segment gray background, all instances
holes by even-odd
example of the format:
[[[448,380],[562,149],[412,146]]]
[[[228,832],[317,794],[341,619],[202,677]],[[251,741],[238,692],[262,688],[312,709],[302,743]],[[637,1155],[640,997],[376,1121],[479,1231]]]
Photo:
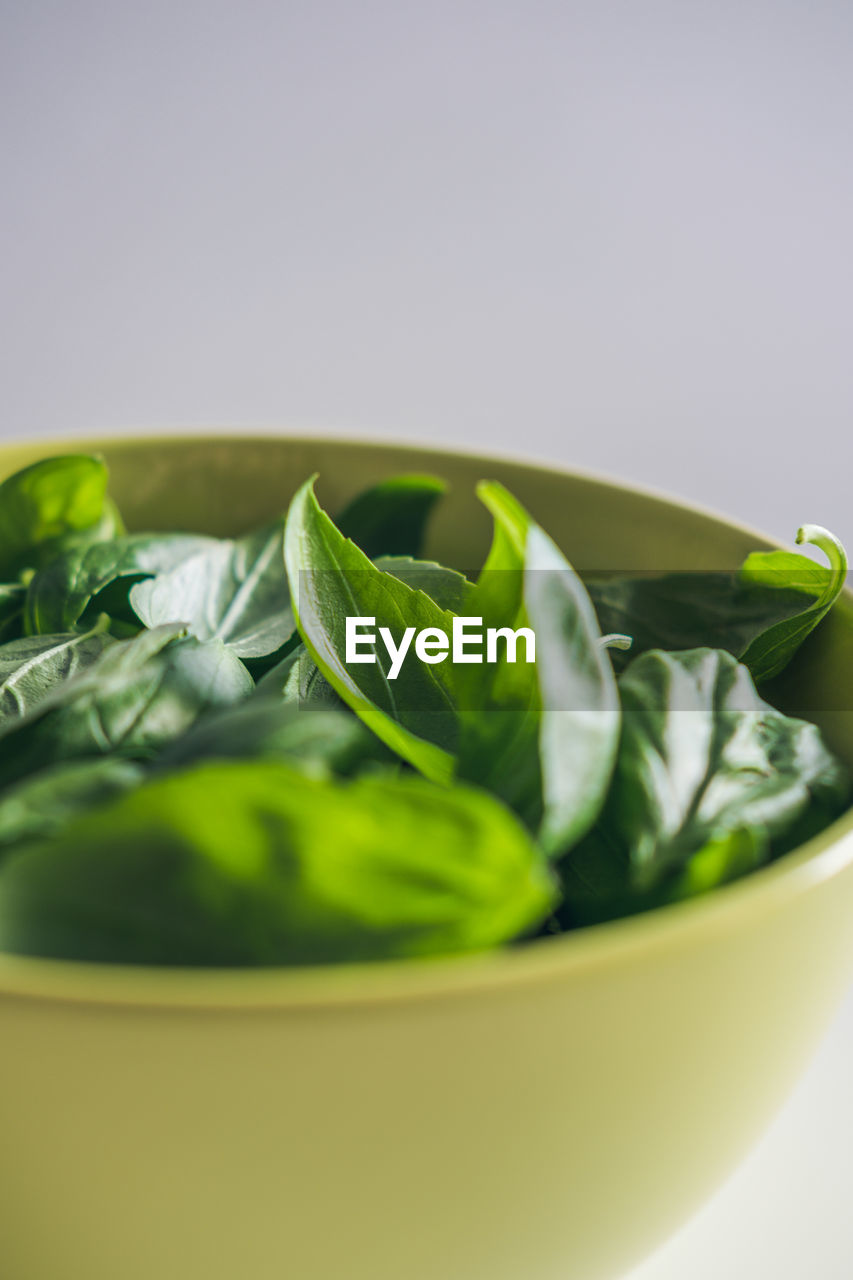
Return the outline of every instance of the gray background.
[[[7,436],[216,425],[286,426],[491,449],[596,469],[700,501],[787,539],[804,520],[826,524],[852,544],[851,479],[853,256],[853,11],[846,3],[505,3],[200,3],[0,2],[0,432]],[[764,1143],[703,1215],[633,1280],[848,1278],[853,1268],[853,1230],[846,1191],[853,1182],[853,1002],[849,1003],[803,1086]]]

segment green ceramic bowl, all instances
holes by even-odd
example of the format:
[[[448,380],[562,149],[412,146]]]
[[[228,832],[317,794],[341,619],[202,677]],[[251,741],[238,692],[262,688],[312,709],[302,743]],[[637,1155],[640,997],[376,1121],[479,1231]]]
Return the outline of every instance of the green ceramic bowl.
[[[0,1272],[12,1280],[494,1280],[601,1280],[619,1275],[672,1232],[720,1182],[772,1116],[805,1062],[848,981],[853,960],[853,813],[773,866],[703,899],[514,950],[472,958],[293,971],[228,972],[128,969],[0,957]],[[301,479],[319,470],[322,496],[333,508],[362,486],[400,470],[437,470],[453,484],[430,549],[453,563],[477,561],[487,543],[488,521],[471,494],[476,479],[495,476],[512,488],[578,565],[667,568],[732,566],[767,539],[691,508],[591,478],[495,460],[369,444],[240,437],[73,442],[107,455],[114,491],[131,526],[232,533],[280,512]],[[816,717],[837,750],[853,765],[853,713],[838,709],[838,690],[853,690],[853,600],[847,598],[801,654],[783,692],[787,708]],[[3,474],[57,449],[41,444],[0,449]]]

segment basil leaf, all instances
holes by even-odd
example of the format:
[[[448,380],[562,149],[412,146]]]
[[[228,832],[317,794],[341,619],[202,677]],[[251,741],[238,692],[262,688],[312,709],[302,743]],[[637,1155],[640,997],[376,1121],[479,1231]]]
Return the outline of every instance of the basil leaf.
[[[530,626],[536,637],[536,666],[505,660],[496,667],[472,667],[482,684],[476,711],[463,711],[463,744],[460,754],[460,773],[501,795],[533,825],[538,825],[540,842],[552,857],[563,853],[589,829],[601,809],[613,769],[619,734],[619,701],[609,661],[603,650],[595,614],[582,582],[555,544],[501,485],[484,482],[477,492],[495,517],[495,537],[487,562],[466,607],[489,620],[489,625]]]
[[[771,858],[769,840],[762,828],[734,828],[711,835],[705,844],[685,857],[680,867],[673,867],[656,881],[638,884],[633,875],[627,850],[603,825],[599,825],[573,850],[570,857],[558,867],[562,877],[563,901],[556,913],[557,930],[574,928],[625,917],[702,894],[758,869]]]
[[[316,776],[349,776],[372,764],[392,762],[394,757],[351,712],[324,708],[303,709],[272,693],[251,698],[234,706],[200,718],[188,732],[168,746],[157,759],[157,770],[170,769],[205,759],[271,758],[286,761],[293,767]]]
[[[816,595],[815,601],[796,615],[776,621],[751,641],[741,658],[750,669],[756,681],[768,680],[783,670],[808,634],[814,629],[835,603],[845,583],[847,571],[847,558],[843,546],[831,533],[817,525],[805,525],[798,530],[796,542],[816,545],[827,557],[829,569],[818,566],[808,558],[785,552],[755,553],[748,558],[741,569],[741,580],[753,589],[760,586],[776,589],[780,587]]]
[[[302,659],[306,657],[310,665],[316,667],[302,642],[300,637],[294,645],[289,648],[283,657],[266,671],[263,675],[256,679],[256,692],[258,696],[266,696],[274,694],[285,695],[285,690],[292,685],[295,669]]]
[[[615,671],[622,671],[632,659],[654,649],[673,651],[703,647],[723,649],[737,657],[744,653],[751,640],[778,621],[794,616],[803,610],[803,594],[782,588],[750,590],[734,572],[701,571],[622,577],[584,579],[603,632],[627,634],[633,640],[629,651],[611,650],[610,655]]]
[[[61,834],[70,819],[83,813],[139,784],[145,776],[141,767],[129,761],[109,758],[78,760],[57,764],[41,770],[5,791],[0,798],[0,853],[18,842],[53,834]]]
[[[130,603],[141,620],[148,626],[181,619],[198,639],[220,639],[242,658],[256,658],[272,654],[289,640],[295,628],[283,562],[283,521],[236,540],[220,540],[164,572],[131,588]]]
[[[666,888],[666,901],[672,902],[693,897],[739,878],[757,869],[767,861],[769,844],[766,833],[758,826],[724,830],[710,837],[700,850],[691,855],[680,872],[675,875]]]
[[[542,772],[538,746],[541,704],[535,667],[522,662],[509,663],[506,648],[495,665],[457,668],[453,674],[461,707],[458,775],[499,795],[534,830],[542,820]],[[502,486],[483,482],[476,491],[494,518],[493,540],[485,565],[468,595],[464,615],[483,619],[484,627],[508,627],[514,630],[530,625],[524,601],[524,566],[530,519],[522,507]],[[541,658],[541,647],[537,647],[536,658]]]
[[[54,635],[24,637],[0,646],[0,726],[25,716],[57,685],[95,662],[114,641],[100,625],[88,633],[71,632]]]
[[[555,857],[561,855],[593,825],[604,803],[616,760],[620,728],[620,704],[611,665],[603,646],[592,606],[577,574],[546,535],[535,525],[529,530],[525,570],[525,604],[538,641],[537,672],[542,709],[539,733],[539,750],[542,764],[543,816],[538,836],[544,848]]]
[[[25,612],[25,626],[29,634],[69,631],[88,613],[107,613],[127,621],[132,617],[127,608],[127,596],[134,582],[170,569],[195,554],[217,544],[217,540],[197,535],[171,534],[135,534],[70,550],[46,566],[32,578],[28,588]]]
[[[725,649],[746,664],[757,682],[772,678],[786,666],[804,639],[832,607],[844,584],[848,562],[843,548],[834,536],[818,526],[808,525],[799,530],[796,541],[812,543],[826,552],[830,568],[820,566],[806,557],[787,552],[752,553],[737,573],[704,572],[587,579],[586,584],[604,632],[625,632],[633,638],[632,658],[652,649],[676,650],[703,647]],[[630,658],[615,652],[611,654],[615,669],[622,670]],[[813,597],[811,604],[804,604],[804,595]]]
[[[338,516],[336,523],[343,535],[356,543],[370,559],[380,555],[419,556],[427,520],[436,502],[446,491],[447,485],[435,476],[419,474],[403,474],[381,482],[355,497]]]
[[[286,699],[304,706],[313,705],[342,706],[341,700],[320,671],[302,643],[297,643],[271,668],[258,678],[258,688],[263,691],[283,693]],[[410,557],[387,556],[377,558],[374,562],[376,568],[397,578],[413,589],[421,590],[445,610],[456,610],[464,604],[470,584],[462,574],[433,562],[417,560]]]
[[[537,926],[554,904],[554,885],[546,863],[519,823],[491,796],[462,787],[449,790],[416,777],[365,777],[346,782],[316,780],[275,761],[210,763],[149,783],[69,825],[60,837],[24,847],[7,858],[0,874],[0,946],[16,953],[127,963],[204,965],[315,964],[469,952],[501,944]]]
[[[600,648],[595,616],[577,576],[552,544],[508,493],[497,485],[481,485],[479,492],[496,517],[495,539],[488,561],[475,587],[459,583],[471,615],[516,629],[527,616],[527,590],[537,616],[529,621],[545,630],[538,657],[550,703],[544,715],[537,673],[532,665],[502,661],[495,665],[450,666],[405,665],[392,685],[386,676],[391,662],[378,652],[376,664],[347,669],[342,660],[345,616],[372,616],[398,638],[407,625],[452,631],[452,616],[419,591],[414,593],[370,563],[337,529],[320,509],[309,485],[299,492],[290,509],[285,538],[285,556],[303,638],[321,673],[382,741],[423,772],[440,780],[449,777],[456,749],[459,776],[496,792],[532,826],[538,825],[548,851],[561,851],[590,827],[603,801],[618,742],[618,701],[610,667]],[[285,687],[289,696],[303,696],[304,663],[294,659]],[[422,751],[424,737],[440,744],[447,754],[436,773],[434,761]],[[564,764],[560,756],[569,740],[575,751]],[[399,735],[399,727],[420,736],[416,743]],[[555,586],[562,604],[555,610],[552,599]]]
[[[426,595],[405,585],[401,580],[376,568],[362,551],[342,535],[316,501],[311,480],[298,491],[290,505],[285,528],[284,554],[297,626],[309,653],[328,682],[373,732],[395,752],[435,781],[450,781],[458,720],[443,666],[430,666],[416,661],[405,663],[396,681],[388,680],[389,657],[377,646],[376,663],[359,664],[352,670],[344,664],[346,616],[375,617],[377,629],[386,626],[398,642],[406,628],[437,627],[448,633],[452,627],[451,616]]]
[[[692,886],[705,887],[795,846],[840,813],[848,800],[850,785],[846,770],[826,748],[816,726],[780,714],[757,694],[748,669],[722,650],[698,649],[676,653],[650,652],[634,660],[620,681],[623,716],[619,753],[611,790],[596,830],[570,854],[562,869],[569,914],[586,921],[635,909],[683,895]]]
[[[107,468],[101,459],[87,455],[65,455],[41,460],[15,473],[0,484],[0,578],[13,578],[25,569],[39,566],[56,554],[66,539],[87,534],[94,536],[112,536],[120,527],[119,515],[106,496]]]
[[[181,628],[172,626],[144,632],[132,640],[114,643],[85,671],[59,685],[21,719],[0,726],[0,787],[7,786],[37,769],[62,760],[116,753],[146,759],[187,729],[205,709],[230,705],[250,693],[254,684],[241,662],[217,640],[203,643],[192,638],[180,639]]]
[[[471,585],[463,574],[432,561],[425,561],[406,556],[389,556],[378,556],[374,562],[376,568],[395,577],[413,589],[424,593],[443,609],[455,613],[462,613]]]
[[[260,696],[272,692],[278,693],[284,701],[304,709],[317,709],[322,707],[336,709],[344,708],[345,704],[317,666],[304,644],[299,643],[269,672],[258,682],[257,689]]]

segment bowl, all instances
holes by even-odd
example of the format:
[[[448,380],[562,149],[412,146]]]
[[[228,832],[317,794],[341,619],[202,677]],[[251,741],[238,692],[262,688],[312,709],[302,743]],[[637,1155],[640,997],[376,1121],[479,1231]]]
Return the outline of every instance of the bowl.
[[[158,971],[0,956],[0,1233],[3,1273],[12,1280],[236,1280],[402,1280],[603,1280],[620,1275],[673,1231],[723,1179],[770,1120],[802,1068],[849,981],[853,960],[853,812],[777,863],[704,898],[518,948],[473,957],[288,971]],[[732,567],[767,538],[689,507],[591,477],[499,460],[375,444],[242,435],[44,443],[0,447],[0,473],[69,447],[103,452],[112,470],[112,489],[131,527],[234,533],[279,513],[302,478],[319,470],[321,496],[333,509],[361,487],[399,471],[435,470],[454,486],[436,523],[431,554],[469,566],[485,551],[490,524],[473,497],[473,482],[485,476],[504,481],[583,569]],[[779,692],[786,709],[818,720],[834,749],[853,765],[853,713],[839,706],[838,689],[853,688],[853,597],[847,596],[801,652]]]

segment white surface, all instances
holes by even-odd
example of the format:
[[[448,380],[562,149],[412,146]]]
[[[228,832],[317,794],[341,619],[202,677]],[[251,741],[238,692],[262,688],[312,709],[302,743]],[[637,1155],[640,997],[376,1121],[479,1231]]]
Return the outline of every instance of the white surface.
[[[154,0],[144,4],[0,0],[0,432],[8,436],[188,424],[282,425],[496,448],[605,471],[693,498],[789,539],[802,521],[825,523],[851,544],[853,261],[853,9],[839,2],[593,3],[432,0],[431,4]],[[846,1195],[852,1176],[853,1003],[849,1004],[806,1082],[759,1151],[700,1218],[632,1280],[847,1279],[853,1270],[853,1232]]]
[[[851,1100],[851,1069],[853,1065],[853,996],[852,992],[807,1074],[768,1133],[725,1186],[695,1219],[646,1263],[630,1273],[626,1280],[779,1280],[849,1280],[853,1270],[853,1217],[850,1199],[853,1182],[853,1104]]]

